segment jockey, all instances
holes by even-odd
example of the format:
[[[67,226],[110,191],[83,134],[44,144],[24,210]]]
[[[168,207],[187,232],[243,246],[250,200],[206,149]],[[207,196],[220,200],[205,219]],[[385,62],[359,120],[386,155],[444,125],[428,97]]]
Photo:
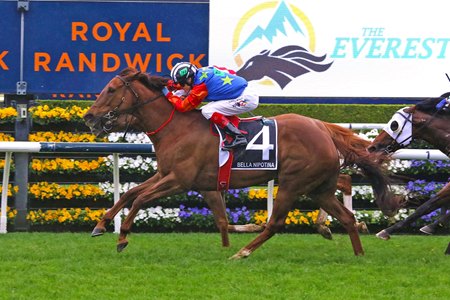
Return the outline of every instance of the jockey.
[[[243,78],[237,75],[234,71],[214,66],[208,66],[199,69],[189,62],[180,62],[175,65],[171,71],[171,77],[173,81],[168,83],[168,89],[164,89],[167,98],[174,106],[179,111],[183,112],[192,110],[199,106],[203,100],[210,102],[201,108],[201,112],[206,119],[211,119],[212,122],[225,130],[225,132],[233,138],[232,142],[224,141],[224,149],[228,150],[234,148],[247,145],[247,139],[243,134],[227,117],[251,111],[257,107],[259,102],[259,96],[252,91],[248,86],[248,82]]]

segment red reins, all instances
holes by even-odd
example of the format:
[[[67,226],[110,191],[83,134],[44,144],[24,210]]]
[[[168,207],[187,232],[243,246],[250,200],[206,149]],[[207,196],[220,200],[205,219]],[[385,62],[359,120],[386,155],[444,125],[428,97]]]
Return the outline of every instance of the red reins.
[[[172,119],[175,111],[175,107],[174,107],[169,117],[159,128],[155,130],[150,132],[146,132],[147,137],[148,136],[153,135],[157,133],[163,129]]]

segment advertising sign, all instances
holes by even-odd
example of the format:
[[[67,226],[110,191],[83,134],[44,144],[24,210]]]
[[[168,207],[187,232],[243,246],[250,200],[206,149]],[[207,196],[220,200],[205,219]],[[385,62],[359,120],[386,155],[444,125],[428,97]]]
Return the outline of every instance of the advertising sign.
[[[450,83],[445,73],[450,73],[450,33],[448,29],[447,0],[438,0],[427,3],[417,0],[339,0],[272,0],[268,1],[252,0],[245,1],[231,0],[227,1],[210,0],[210,35],[209,58],[214,64],[228,66],[253,83],[263,96],[326,97],[423,97],[438,96],[450,89]]]
[[[112,77],[128,66],[134,67],[144,72],[161,75],[168,75],[173,65],[180,61],[190,61],[200,65],[208,65],[208,31],[209,4],[205,2],[143,1],[31,1],[25,16],[24,79],[27,83],[27,94],[48,93],[98,93]],[[1,20],[2,24],[10,28],[19,21],[15,20]],[[18,48],[16,47],[8,52],[12,59],[18,57]],[[4,75],[13,77],[17,81],[16,75],[5,69]],[[0,82],[0,91],[4,84]],[[17,18],[18,13],[13,11]]]
[[[0,93],[16,93],[16,85],[20,78],[20,21],[21,23],[20,15],[17,10],[17,1],[2,1],[0,4],[0,13],[1,11],[0,23]]]

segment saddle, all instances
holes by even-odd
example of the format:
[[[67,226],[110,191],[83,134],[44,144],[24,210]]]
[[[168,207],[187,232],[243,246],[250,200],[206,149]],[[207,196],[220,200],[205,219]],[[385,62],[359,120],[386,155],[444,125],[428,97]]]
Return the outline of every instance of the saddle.
[[[227,190],[229,185],[229,179],[231,174],[231,170],[277,170],[277,125],[275,121],[258,116],[247,118],[240,118],[236,116],[227,117],[245,136],[248,142],[247,146],[232,149],[222,150],[222,144],[225,139],[229,138],[223,129],[220,128],[211,122],[211,126],[212,134],[219,137],[220,142],[219,147],[219,160],[218,181],[217,190]]]

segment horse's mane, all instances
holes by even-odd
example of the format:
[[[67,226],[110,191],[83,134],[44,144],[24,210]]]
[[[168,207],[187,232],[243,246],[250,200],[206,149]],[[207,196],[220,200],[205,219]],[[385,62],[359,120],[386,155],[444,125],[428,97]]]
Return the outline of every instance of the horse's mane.
[[[423,100],[415,105],[415,109],[425,113],[433,114],[436,113],[440,114],[445,113],[445,112],[441,110],[439,112],[436,107],[436,106],[441,100],[450,96],[450,92],[448,92],[443,94],[439,97],[429,98]]]
[[[167,85],[167,83],[170,78],[160,76],[156,75],[151,75],[147,73],[143,73],[134,68],[130,67],[123,69],[119,74],[119,76],[124,77],[131,81],[133,80],[137,80],[143,84],[148,88],[154,91],[161,91],[163,87]]]

